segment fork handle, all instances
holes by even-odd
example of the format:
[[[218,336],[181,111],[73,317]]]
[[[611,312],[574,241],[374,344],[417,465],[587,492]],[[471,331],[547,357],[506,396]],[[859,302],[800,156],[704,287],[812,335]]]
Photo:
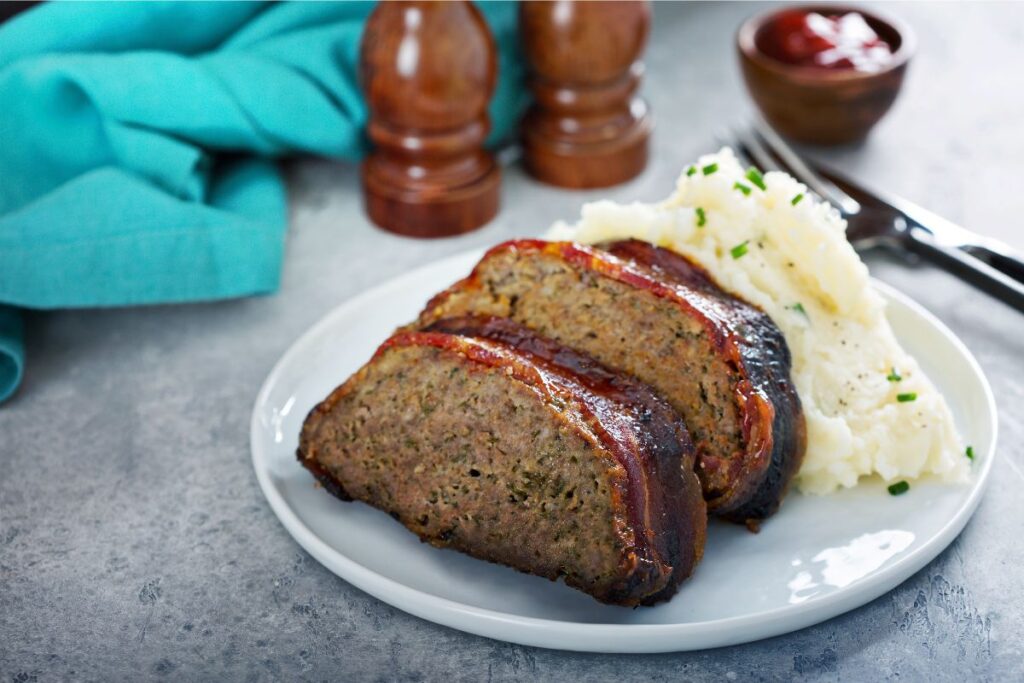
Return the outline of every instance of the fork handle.
[[[928,232],[919,228],[911,227],[906,232],[907,239],[905,245],[908,250],[956,275],[966,282],[991,295],[1018,310],[1024,313],[1024,282],[1016,280],[982,260],[958,248],[939,245]]]

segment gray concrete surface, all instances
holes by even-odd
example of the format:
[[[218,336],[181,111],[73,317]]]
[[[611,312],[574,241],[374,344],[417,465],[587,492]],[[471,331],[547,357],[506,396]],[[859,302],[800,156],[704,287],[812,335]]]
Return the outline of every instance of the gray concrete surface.
[[[274,297],[203,305],[31,315],[28,322],[28,373],[16,399],[0,409],[0,680],[60,680],[611,680],[1024,680],[1024,543],[1020,487],[1024,484],[1024,318],[936,270],[869,256],[871,271],[927,305],[968,344],[991,378],[1000,409],[1000,448],[989,490],[972,522],[951,548],[901,587],[858,610],[803,631],[753,644],[704,652],[650,656],[585,655],[521,647],[456,632],[406,615],[356,590],[317,564],[289,538],[262,498],[250,466],[248,422],[254,396],[274,361],[301,332],[346,298],[424,262],[516,235],[537,233],[555,219],[577,215],[581,202],[599,195],[544,188],[510,167],[504,185],[504,210],[488,228],[463,238],[424,243],[392,237],[371,228],[361,212],[354,168],[320,161],[301,161],[289,167],[293,205],[283,289]],[[1024,54],[1024,7],[1017,5],[894,5],[919,31],[920,51],[902,99],[866,145],[823,154],[851,173],[925,204],[954,220],[1024,245],[1021,216],[1024,211],[1024,85],[1019,70]],[[751,5],[657,6],[646,90],[659,122],[652,164],[642,178],[606,193],[617,199],[655,199],[667,194],[680,167],[711,146],[712,128],[748,108],[732,52],[732,33]]]

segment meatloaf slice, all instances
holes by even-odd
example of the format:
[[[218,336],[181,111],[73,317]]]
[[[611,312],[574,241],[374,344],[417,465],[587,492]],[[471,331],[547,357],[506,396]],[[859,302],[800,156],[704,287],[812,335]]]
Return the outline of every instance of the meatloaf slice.
[[[389,513],[425,541],[554,580],[558,578],[604,602],[623,605],[651,604],[671,597],[702,555],[707,516],[698,481],[692,470],[695,452],[679,416],[647,387],[630,378],[619,377],[577,353],[540,337],[510,320],[463,319],[437,322],[430,330],[397,332],[380,347],[373,359],[311,411],[302,430],[297,458],[336,496],[363,501]]]
[[[753,525],[776,511],[805,448],[805,427],[800,403],[790,379],[790,354],[781,333],[766,314],[720,289],[704,271],[678,254],[640,241],[615,242],[601,249],[564,242],[517,240],[497,246],[486,254],[470,276],[432,299],[416,324],[422,328],[439,319],[471,313],[508,317],[591,357],[610,368],[633,375],[656,390],[683,416],[699,453],[697,469],[710,510],[721,517]]]

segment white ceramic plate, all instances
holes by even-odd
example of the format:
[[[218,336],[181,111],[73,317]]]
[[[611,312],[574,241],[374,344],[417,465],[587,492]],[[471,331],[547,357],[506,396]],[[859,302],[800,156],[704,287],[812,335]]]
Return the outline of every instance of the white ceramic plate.
[[[702,564],[673,600],[660,606],[633,610],[603,605],[565,586],[424,544],[387,515],[360,503],[343,503],[318,487],[295,459],[298,431],[309,409],[364,363],[395,327],[413,319],[430,296],[466,274],[483,252],[475,251],[432,264],[364,293],[334,310],[299,339],[274,367],[258,395],[250,427],[254,468],[265,496],[288,531],[305,550],[340,577],[391,605],[428,620],[483,636],[541,647],[602,652],[655,652],[701,649],[751,641],[801,629],[863,605],[901,583],[935,557],[959,534],[978,504],[993,462],[996,439],[996,409],[989,385],[972,355],[948,329],[913,301],[882,284],[875,284],[889,301],[888,315],[898,338],[947,397],[962,435],[976,450],[972,483],[960,486],[918,481],[907,496],[891,497],[880,483],[867,483],[825,498],[791,494],[777,516],[757,536],[736,525],[712,523]]]

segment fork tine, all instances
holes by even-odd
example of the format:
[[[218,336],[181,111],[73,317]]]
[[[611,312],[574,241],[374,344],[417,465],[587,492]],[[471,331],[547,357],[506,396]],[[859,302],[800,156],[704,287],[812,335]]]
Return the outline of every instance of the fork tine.
[[[861,208],[860,204],[827,179],[823,178],[813,171],[793,149],[772,129],[763,120],[756,118],[754,124],[754,134],[766,144],[792,175],[808,186],[814,192],[839,208],[844,215],[853,215],[858,213]]]
[[[753,161],[747,153],[744,147],[740,141],[734,139],[729,146],[733,150],[738,161],[741,167],[748,167],[754,165]]]
[[[749,158],[744,150],[741,142],[732,132],[729,128],[719,127],[714,131],[713,136],[716,143],[719,147],[728,147],[732,149],[741,165],[748,165],[751,163]]]
[[[782,170],[762,144],[758,138],[747,127],[735,127],[734,134],[746,151],[756,161],[756,165],[765,171],[778,171]]]

